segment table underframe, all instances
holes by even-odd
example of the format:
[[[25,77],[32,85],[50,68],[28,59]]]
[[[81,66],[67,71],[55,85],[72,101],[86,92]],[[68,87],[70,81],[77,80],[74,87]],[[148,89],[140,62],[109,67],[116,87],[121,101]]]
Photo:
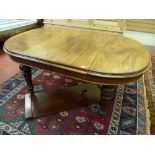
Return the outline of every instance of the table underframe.
[[[59,112],[67,110],[75,109],[75,108],[87,106],[96,103],[100,103],[103,107],[103,109],[105,105],[105,101],[113,99],[114,95],[114,86],[112,85],[99,85],[91,83],[85,83],[70,87],[63,88],[49,91],[50,92],[34,92],[34,87],[32,82],[31,67],[21,64],[19,67],[22,74],[23,75],[30,93],[25,95],[25,119],[39,117],[51,114],[52,113]]]

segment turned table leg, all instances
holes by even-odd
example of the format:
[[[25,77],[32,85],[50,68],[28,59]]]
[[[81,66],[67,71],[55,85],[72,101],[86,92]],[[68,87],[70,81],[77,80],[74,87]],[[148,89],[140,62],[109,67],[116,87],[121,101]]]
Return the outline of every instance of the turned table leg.
[[[34,87],[32,81],[31,68],[31,67],[23,65],[24,64],[20,64],[19,67],[22,75],[23,75],[26,82],[28,88],[31,94],[34,94]]]
[[[112,85],[101,85],[103,86],[99,86],[101,93],[101,103],[104,104],[105,104],[105,101],[112,100],[114,96],[114,86]]]
[[[21,64],[20,63],[19,69],[20,67],[21,74],[23,75],[27,85],[28,89],[30,93],[31,94],[26,94],[25,97],[25,118],[32,118],[33,116],[33,110],[34,112],[33,103],[34,91],[34,87],[32,81],[31,67]]]

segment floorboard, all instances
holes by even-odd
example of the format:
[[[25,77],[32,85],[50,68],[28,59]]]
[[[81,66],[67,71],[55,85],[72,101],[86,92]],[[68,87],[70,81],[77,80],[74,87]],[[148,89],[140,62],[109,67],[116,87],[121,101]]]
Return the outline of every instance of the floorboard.
[[[0,52],[0,84],[2,83],[11,77],[15,74],[19,72],[19,64],[18,64],[10,59],[8,55],[5,53],[4,52],[1,47]]]

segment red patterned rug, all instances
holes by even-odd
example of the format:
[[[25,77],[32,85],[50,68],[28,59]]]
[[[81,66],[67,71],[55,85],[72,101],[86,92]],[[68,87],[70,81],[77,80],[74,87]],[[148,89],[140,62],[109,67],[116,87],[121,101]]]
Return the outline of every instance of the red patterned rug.
[[[27,91],[25,82],[20,72],[0,86],[0,134],[5,135],[16,135],[20,134],[37,135],[52,135],[61,134],[65,135],[72,134],[85,135],[110,134],[132,135],[139,134],[146,134],[155,133],[155,57],[152,57],[152,63],[149,68],[145,75],[137,81],[127,84],[123,85],[119,85],[118,88],[115,88],[115,98],[112,100],[107,100],[106,106],[104,108],[98,103],[93,103],[88,106],[84,106],[66,111],[62,111],[57,113],[54,113],[48,116],[27,120],[24,117],[24,95]],[[79,84],[79,82],[72,79],[66,78],[55,73],[34,69],[33,72],[33,82],[35,86],[35,91],[38,92],[42,91],[46,91],[57,88],[66,87]]]

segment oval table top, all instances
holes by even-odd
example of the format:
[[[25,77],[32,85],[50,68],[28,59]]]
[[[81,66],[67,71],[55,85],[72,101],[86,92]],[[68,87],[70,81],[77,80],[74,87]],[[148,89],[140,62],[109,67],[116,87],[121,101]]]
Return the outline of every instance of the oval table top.
[[[150,60],[150,56],[147,50],[143,45],[136,41],[123,36],[114,34],[106,33],[103,31],[90,30],[88,29],[74,28],[62,26],[51,25],[49,26],[28,31],[17,35],[7,40],[4,45],[4,48],[7,53],[11,55],[21,56],[25,56],[25,59],[37,60],[41,62],[47,62],[52,66],[56,66],[62,68],[67,67],[65,68],[86,74],[109,78],[119,78],[134,77],[143,74],[147,68],[149,64]]]

